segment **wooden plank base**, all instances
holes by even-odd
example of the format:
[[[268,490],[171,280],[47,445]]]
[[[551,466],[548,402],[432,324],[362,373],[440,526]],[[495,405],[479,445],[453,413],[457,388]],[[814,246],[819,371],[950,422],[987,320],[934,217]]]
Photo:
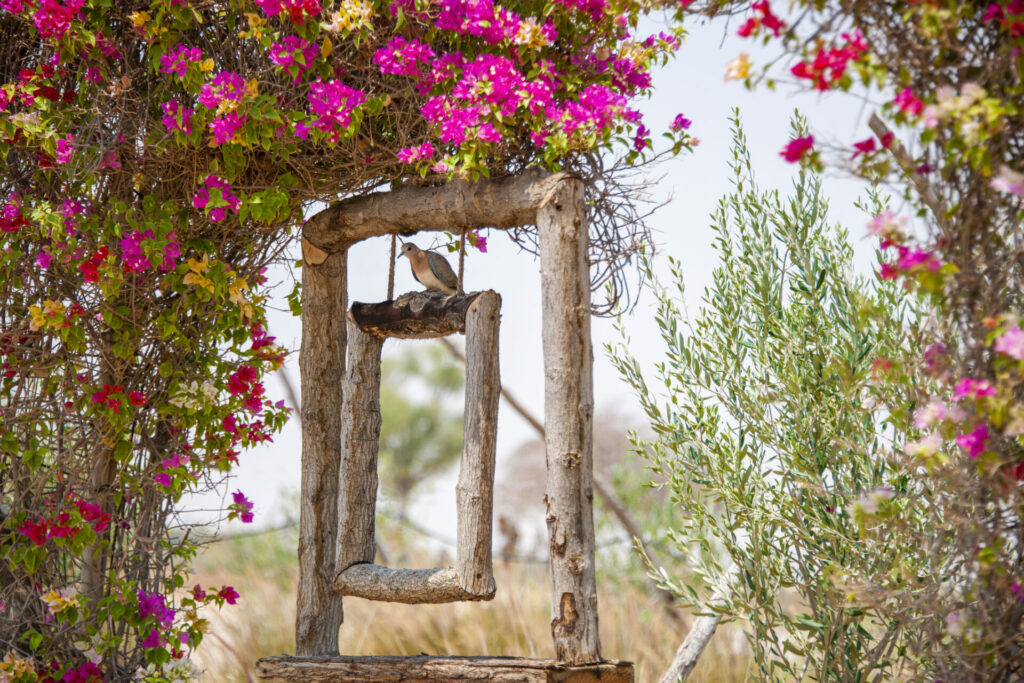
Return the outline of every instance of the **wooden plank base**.
[[[434,683],[440,681],[485,681],[507,683],[634,683],[634,670],[632,662],[610,661],[587,665],[569,666],[556,661],[513,657],[387,656],[300,656],[283,655],[263,658],[257,661],[256,672],[260,680],[279,681],[340,682],[345,681],[383,683],[402,682],[417,683]]]

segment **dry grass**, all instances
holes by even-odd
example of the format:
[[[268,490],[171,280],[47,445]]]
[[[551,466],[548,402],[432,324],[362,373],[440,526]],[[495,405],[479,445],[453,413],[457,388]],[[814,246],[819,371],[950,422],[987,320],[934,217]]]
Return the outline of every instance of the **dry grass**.
[[[550,598],[546,566],[536,564],[498,563],[495,569],[499,590],[493,602],[411,606],[351,599],[345,602],[345,621],[340,633],[340,650],[347,654],[418,654],[552,656],[550,632]],[[196,579],[204,585],[233,584],[243,596],[238,605],[205,614],[212,625],[196,659],[207,672],[205,680],[233,682],[253,681],[254,663],[259,657],[294,652],[295,587],[296,567],[279,547],[270,549],[248,542],[228,542],[211,546],[198,562]],[[691,618],[682,612],[671,616],[660,600],[627,581],[604,576],[599,583],[601,641],[604,657],[634,661],[638,682],[657,681],[688,629]],[[716,635],[690,681],[729,683],[747,680],[748,650],[738,627],[726,624]]]

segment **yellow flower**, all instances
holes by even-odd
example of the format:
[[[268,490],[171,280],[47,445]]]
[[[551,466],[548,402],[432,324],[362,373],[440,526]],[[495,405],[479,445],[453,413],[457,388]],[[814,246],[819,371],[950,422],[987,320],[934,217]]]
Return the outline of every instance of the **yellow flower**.
[[[130,15],[130,19],[134,28],[140,28],[151,22],[151,17],[148,12],[140,11],[141,12],[136,12]]]
[[[59,591],[55,589],[44,594],[41,598],[47,605],[51,612],[55,614],[70,607],[78,607],[80,606],[76,595],[65,591]]]
[[[202,274],[210,267],[208,254],[203,256],[202,262],[190,257],[187,262],[190,272],[185,275],[183,282],[188,285],[192,285],[203,288],[210,292],[214,291],[214,283]]]
[[[205,73],[211,72],[214,68],[214,60],[211,58],[207,58],[209,59],[202,60],[199,65],[200,70]]]
[[[749,56],[746,52],[741,52],[738,57],[729,62],[725,76],[724,81],[742,80],[748,77],[751,65],[749,60]]]

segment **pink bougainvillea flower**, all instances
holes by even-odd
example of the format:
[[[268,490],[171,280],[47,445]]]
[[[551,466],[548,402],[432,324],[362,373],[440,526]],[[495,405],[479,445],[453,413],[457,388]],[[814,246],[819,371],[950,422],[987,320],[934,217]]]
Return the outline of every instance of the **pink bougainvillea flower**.
[[[967,451],[971,458],[975,458],[983,452],[988,439],[988,432],[987,427],[984,423],[980,423],[969,433],[965,434],[961,434],[956,437],[956,442],[963,450]]]
[[[890,209],[886,211],[870,220],[867,225],[867,229],[868,233],[884,240],[889,243],[902,241],[904,236],[903,229],[907,221],[907,217],[897,216]]]
[[[141,648],[153,648],[162,647],[166,642],[160,635],[156,629],[151,629],[148,635],[141,643]]]
[[[814,81],[815,90],[826,91],[843,78],[850,61],[856,61],[866,52],[867,48],[865,41],[858,30],[851,33],[845,33],[841,36],[845,43],[841,47],[819,48],[813,60],[799,63],[791,68],[791,73],[798,78]]]
[[[876,143],[874,138],[867,138],[867,139],[854,143],[853,147],[856,150],[851,158],[855,159],[862,154],[872,154],[876,149]]]
[[[319,79],[310,84],[308,99],[311,112],[318,117],[314,125],[319,129],[329,133],[335,132],[336,127],[346,128],[350,125],[352,112],[366,101],[366,94],[350,87],[338,80],[333,80],[326,82]]]
[[[178,100],[172,100],[160,105],[165,114],[161,120],[168,132],[179,130],[188,135],[192,133],[192,126],[190,121],[195,112],[194,109],[181,106]]]
[[[466,234],[468,244],[474,247],[482,253],[487,253],[487,237],[479,235],[477,231],[468,231]]]
[[[892,103],[898,107],[901,112],[915,116],[920,114],[924,106],[922,100],[916,97],[911,88],[905,88],[897,94]]]
[[[240,102],[245,94],[245,82],[242,76],[233,72],[220,72],[208,83],[203,85],[198,99],[200,104],[209,109],[217,109],[222,102],[229,101]]]
[[[189,64],[195,62],[200,62],[202,59],[202,53],[200,49],[179,44],[160,58],[160,72],[168,74],[175,74],[180,78],[184,78]]]
[[[1024,331],[1016,326],[1011,326],[1002,333],[996,340],[994,346],[994,350],[1017,360],[1024,360]]]
[[[386,74],[413,76],[420,76],[422,66],[427,64],[435,57],[435,53],[427,44],[414,40],[408,40],[400,36],[393,36],[388,42],[386,46],[377,50],[374,54],[373,61],[379,66],[381,73]]]
[[[240,520],[244,523],[251,523],[254,517],[252,510],[254,506],[239,489],[232,494],[233,500],[233,507],[237,510]]]
[[[748,37],[757,33],[762,27],[771,31],[775,37],[779,36],[782,30],[786,27],[786,23],[773,14],[768,0],[762,0],[751,5],[751,9],[755,12],[754,16],[749,17],[740,27],[737,31],[737,34],[742,37]]]
[[[71,22],[75,20],[85,3],[85,0],[68,0],[66,6],[55,0],[41,0],[33,13],[33,21],[42,39],[55,38],[61,40],[70,28]]]
[[[142,253],[142,243],[154,239],[153,230],[148,228],[145,232],[136,230],[120,240],[121,252],[121,259],[126,272],[141,272],[151,267],[151,261]]]
[[[806,136],[791,140],[786,146],[780,154],[787,162],[794,163],[799,162],[812,150],[814,142],[814,136]]]
[[[239,115],[237,111],[233,111],[224,116],[216,118],[209,124],[209,128],[213,131],[213,145],[221,145],[232,141],[235,135],[244,125],[246,121],[246,115]]]
[[[202,588],[200,584],[196,584],[191,591],[194,600],[201,601],[205,599],[207,595],[206,591]]]
[[[429,142],[425,142],[417,147],[402,148],[398,153],[398,159],[404,163],[415,163],[419,161],[428,160],[432,158],[434,153],[433,145]]]
[[[669,127],[671,131],[677,132],[691,128],[690,127],[692,122],[681,113],[676,115]]]
[[[897,263],[897,267],[904,271],[920,271],[925,270],[933,272],[938,271],[941,267],[941,262],[934,254],[933,250],[926,250],[918,248],[912,248],[901,246],[898,249],[899,257]]]
[[[44,251],[39,253],[36,258],[36,265],[43,269],[47,269],[50,265],[52,260],[52,254]]]
[[[229,604],[234,605],[240,596],[238,592],[231,586],[223,586],[218,592],[218,596],[223,599]]]
[[[999,173],[990,183],[990,187],[1000,192],[1017,195],[1018,196],[1024,196],[1024,174],[1015,171],[1004,165],[1000,169]]]
[[[46,520],[40,516],[35,522],[27,520],[18,527],[18,532],[29,539],[32,543],[38,546],[44,545],[48,536],[47,532],[48,530]]]
[[[129,400],[132,405],[137,407],[145,404],[147,400],[147,396],[142,392],[136,391],[132,391],[129,395]]]
[[[74,152],[73,142],[77,136],[70,134],[58,140],[56,145],[55,160],[57,164],[64,164],[69,162]]]
[[[954,386],[954,399],[959,400],[965,397],[975,399],[981,397],[995,396],[997,392],[996,388],[988,380],[971,378],[963,378]]]
[[[938,399],[932,398],[926,406],[915,411],[914,416],[914,426],[918,429],[925,429],[940,421],[961,422],[966,416],[966,412],[958,406],[948,404]]]

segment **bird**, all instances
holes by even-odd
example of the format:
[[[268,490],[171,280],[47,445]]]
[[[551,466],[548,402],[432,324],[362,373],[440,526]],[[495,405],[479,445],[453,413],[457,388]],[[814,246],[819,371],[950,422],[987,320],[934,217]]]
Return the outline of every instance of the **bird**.
[[[429,290],[441,292],[448,294],[455,294],[458,283],[456,275],[448,261],[442,256],[432,251],[419,249],[414,243],[406,242],[401,248],[398,258],[406,256],[410,263],[414,278]]]

